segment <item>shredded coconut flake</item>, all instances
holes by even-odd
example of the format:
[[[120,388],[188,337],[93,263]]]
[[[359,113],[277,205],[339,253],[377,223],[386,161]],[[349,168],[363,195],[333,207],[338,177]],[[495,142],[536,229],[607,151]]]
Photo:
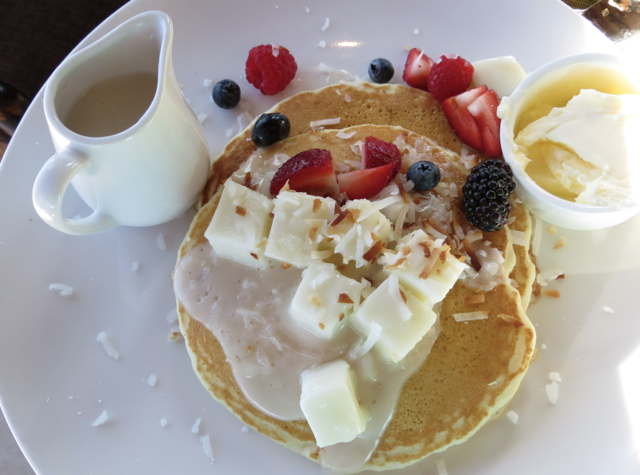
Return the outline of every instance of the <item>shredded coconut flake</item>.
[[[230,138],[233,134],[233,130],[232,128],[228,128],[227,130],[226,128],[225,134],[227,138]]]
[[[561,382],[561,378],[558,372],[552,372],[550,373],[549,374],[549,379],[553,381]]]
[[[310,11],[311,10],[307,7],[305,7],[306,12],[309,13]]]
[[[328,125],[332,125],[339,124],[341,119],[339,116],[338,118],[324,119],[316,121],[311,121],[309,126],[313,129],[323,126]]]
[[[419,33],[419,29],[415,29],[414,32],[415,35],[418,35]]]
[[[438,475],[448,475],[448,473],[446,469],[444,460],[442,459],[436,459],[435,462],[438,471]]]
[[[517,413],[511,410],[512,411],[508,411],[506,415],[514,424],[517,424],[518,420],[519,417]]]
[[[534,227],[532,240],[531,247],[531,251],[534,256],[539,255],[542,233],[542,228],[543,222],[539,217],[535,216],[534,219]]]
[[[352,99],[350,95],[345,93],[344,96],[345,101],[348,102],[348,103],[352,101]]]
[[[192,433],[197,434],[199,433],[201,420],[200,418],[197,418],[191,430]]]
[[[553,382],[547,385],[546,386],[546,393],[549,400],[552,404],[556,404],[558,397],[559,387],[558,382],[554,381]]]
[[[103,331],[97,335],[97,341],[102,343],[105,350],[109,356],[117,360],[119,356],[119,354],[115,349],[108,338],[105,332]]]
[[[207,435],[200,437],[200,438],[203,448],[205,454],[212,462],[215,461],[213,454],[209,436],[207,433]]]
[[[527,244],[526,234],[522,231],[510,230],[511,237],[512,239],[512,243],[515,245],[524,246],[528,245]]]
[[[330,24],[330,19],[327,17],[324,24],[321,29],[323,30],[321,31],[325,31],[329,28]]]
[[[379,339],[382,331],[382,329],[380,325],[374,322],[371,326],[369,334],[365,340],[360,342],[355,345],[351,351],[349,356],[353,359],[363,356],[371,350],[371,349]]]
[[[208,116],[208,115],[204,113],[199,113],[197,117],[198,119],[201,124],[205,122],[207,120]]]
[[[132,264],[132,271],[135,272],[139,269],[139,263],[134,261]]]
[[[458,322],[461,322],[477,320],[483,320],[488,318],[488,311],[476,311],[474,312],[470,312],[453,314],[454,319]]]
[[[178,318],[177,307],[175,307],[167,314],[166,319],[169,324],[173,324]]]
[[[323,40],[319,42],[318,46],[322,48],[325,48],[326,46],[326,41]]]
[[[168,423],[166,419],[164,418],[163,417],[160,421],[160,423],[161,427],[165,427]]]
[[[68,297],[72,295],[73,291],[73,288],[61,283],[54,283],[49,285],[49,290],[54,291],[58,291],[60,295],[64,297]]]
[[[341,130],[336,134],[336,137],[340,138],[345,139],[351,138],[356,132],[355,131],[348,133]]]
[[[108,415],[106,410],[103,410],[101,414],[98,417],[92,424],[93,427],[99,426],[104,424],[108,419]]]
[[[157,381],[157,377],[155,375],[151,374],[148,378],[147,383],[152,387],[154,387]]]
[[[604,305],[603,310],[608,313],[613,313],[611,314],[615,313],[613,309],[611,307],[605,306]]]
[[[156,239],[156,241],[157,245],[160,250],[164,251],[167,249],[163,234],[161,233],[159,233]]]
[[[213,84],[213,80],[211,79],[204,79],[204,87],[211,87]]]

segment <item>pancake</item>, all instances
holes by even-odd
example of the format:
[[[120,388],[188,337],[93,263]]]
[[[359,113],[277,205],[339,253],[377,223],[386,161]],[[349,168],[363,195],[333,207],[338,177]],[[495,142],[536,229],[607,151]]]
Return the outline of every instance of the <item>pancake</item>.
[[[513,244],[507,227],[500,231],[482,234],[472,245],[477,250],[496,249],[504,259],[499,274],[486,276],[459,280],[442,303],[439,314],[441,330],[426,360],[404,385],[393,417],[375,450],[362,469],[381,470],[400,468],[466,440],[488,421],[500,413],[514,396],[531,358],[535,343],[535,332],[522,307],[521,294],[526,295],[530,279],[525,257]],[[451,213],[435,213],[428,219],[416,219],[408,223],[405,233],[417,228],[444,233],[457,254],[466,255],[460,238],[479,232],[465,220],[461,210],[461,191],[466,175],[458,154],[440,146],[432,140],[400,127],[361,125],[342,130],[342,136],[353,134],[349,139],[338,138],[336,129],[295,134],[286,140],[254,153],[254,147],[247,147],[242,156],[237,153],[245,138],[234,140],[217,160],[212,170],[211,185],[180,249],[178,263],[192,250],[208,245],[204,234],[215,211],[220,195],[213,187],[228,178],[246,161],[267,161],[276,154],[290,156],[311,148],[323,148],[331,151],[336,166],[348,167],[349,162],[358,159],[351,147],[368,136],[399,144],[404,151],[401,173],[405,173],[412,161],[427,159],[439,165],[442,177],[440,189],[420,193],[420,200],[438,199],[450,204]],[[320,460],[320,450],[306,421],[281,421],[263,413],[247,400],[236,382],[222,347],[206,325],[192,317],[178,300],[180,325],[194,369],[206,389],[246,424],[286,447],[315,461]],[[530,220],[525,208],[513,201],[512,206],[517,210],[513,224],[522,232],[530,234]],[[459,323],[453,315],[486,310],[489,318]],[[254,174],[251,181],[254,186],[260,186],[260,176]],[[321,90],[320,94],[335,93],[336,86]],[[520,292],[511,285],[510,274],[517,281]],[[245,172],[239,172],[233,178],[241,182]],[[469,297],[484,296],[483,303]]]

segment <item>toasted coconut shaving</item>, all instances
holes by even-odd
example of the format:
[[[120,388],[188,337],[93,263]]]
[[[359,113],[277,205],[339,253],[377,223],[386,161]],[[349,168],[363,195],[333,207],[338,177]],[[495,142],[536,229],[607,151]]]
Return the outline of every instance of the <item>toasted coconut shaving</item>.
[[[393,270],[399,268],[406,260],[406,258],[405,257],[401,257],[394,263],[390,265],[385,267],[386,270]]]
[[[407,298],[405,294],[402,290],[399,290],[400,293],[402,298],[405,303],[407,302]]]
[[[287,270],[285,269],[290,269],[288,268],[292,267],[292,264],[284,262],[284,263],[281,264],[281,268]]]
[[[317,234],[318,228],[316,227],[311,227],[309,231],[309,237],[313,242],[315,239]]]
[[[318,296],[314,294],[309,297],[312,303],[319,307],[322,306],[322,301]]]
[[[552,289],[542,289],[541,291],[542,295],[553,298],[560,298],[561,295],[559,291]]]
[[[267,245],[268,241],[269,240],[265,239],[264,240],[257,244],[256,247],[257,248],[265,247]]]
[[[246,209],[240,206],[236,206],[235,213],[241,216],[245,216],[247,211]]]
[[[334,227],[338,225],[340,223],[348,217],[346,216],[351,216],[350,210],[342,210],[338,215],[331,224],[330,227]]]
[[[472,268],[477,272],[480,272],[482,265],[480,261],[468,240],[466,236],[462,243],[463,247],[470,259]]]
[[[352,299],[350,298],[348,294],[344,293],[341,293],[338,298],[338,303],[345,304],[352,304],[354,303]]]
[[[317,198],[315,199],[314,199],[312,211],[314,214],[318,212],[320,209],[323,201]]]
[[[467,304],[475,304],[484,303],[485,301],[485,295],[483,294],[477,294],[473,295],[470,295],[466,297],[465,302]]]
[[[259,259],[258,255],[254,253],[250,253],[250,254],[254,259],[259,260]]]
[[[428,243],[424,241],[423,241],[418,244],[423,248],[425,258],[429,258],[431,255],[431,251]]]
[[[561,236],[557,243],[553,246],[553,249],[558,249],[562,248],[566,245],[567,241],[567,239],[563,236]]]
[[[517,318],[507,314],[498,314],[497,317],[503,320],[517,328],[521,328],[524,324],[521,320]]]
[[[408,204],[410,201],[406,190],[398,180],[396,177],[395,181],[398,187],[400,196],[405,204]]]
[[[366,261],[372,262],[376,257],[384,248],[384,243],[380,240],[376,240],[378,241],[375,241],[372,247],[363,255],[363,259]]]
[[[453,314],[454,319],[458,322],[472,321],[477,320],[483,320],[488,318],[488,311],[477,311],[473,312],[469,312]]]

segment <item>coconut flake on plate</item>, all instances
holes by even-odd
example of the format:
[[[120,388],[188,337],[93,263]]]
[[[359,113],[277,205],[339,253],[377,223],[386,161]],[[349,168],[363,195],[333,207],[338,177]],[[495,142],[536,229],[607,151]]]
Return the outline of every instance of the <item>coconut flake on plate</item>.
[[[615,313],[613,309],[611,307],[605,306],[603,307],[603,311],[604,311],[608,313],[612,313],[611,314]]]
[[[101,343],[109,356],[117,360],[119,356],[119,354],[115,349],[104,331],[101,331],[97,336],[97,341]]]
[[[365,340],[359,340],[350,351],[349,355],[352,359],[356,359],[367,354],[379,339],[382,331],[382,329],[380,325],[374,322],[372,322],[370,329],[369,334]]]
[[[207,433],[207,435],[200,437],[200,438],[203,448],[205,454],[212,462],[215,461],[213,454],[209,435]]]
[[[192,433],[197,434],[199,433],[201,420],[200,418],[197,418],[191,430]]]
[[[512,243],[515,245],[523,246],[527,246],[528,242],[526,238],[526,234],[523,232],[509,229],[510,234],[512,239]]]
[[[559,386],[557,381],[553,381],[553,382],[547,385],[546,386],[546,393],[549,400],[552,404],[556,404],[556,403],[558,399],[559,390]]]
[[[155,375],[151,374],[148,378],[147,383],[148,381],[149,386],[154,387],[157,381],[157,377]]]
[[[101,414],[98,417],[92,424],[93,427],[99,426],[104,424],[108,419],[108,415],[106,410],[103,410]]]
[[[513,424],[517,424],[519,417],[517,413],[515,411],[511,410],[512,411],[508,411],[506,415],[513,423]]]
[[[319,47],[324,48],[326,47],[326,41],[323,40],[318,43],[318,45]]]
[[[305,7],[306,12],[309,13],[310,13],[310,9],[307,7]]]
[[[324,24],[321,29],[322,31],[326,31],[329,28],[330,24],[330,19],[327,17]]]
[[[476,311],[472,312],[469,312],[452,314],[456,322],[462,322],[479,320],[483,320],[488,318],[488,311]]]
[[[156,240],[157,245],[160,250],[164,251],[167,249],[164,237],[162,233],[160,232],[157,237]]]
[[[133,272],[136,272],[139,268],[139,263],[135,261],[133,263],[132,261],[132,266],[131,268]]]
[[[208,115],[204,113],[199,113],[197,117],[198,121],[202,124],[207,120],[208,116]]]
[[[64,297],[68,297],[72,295],[73,293],[73,288],[61,283],[53,283],[49,285],[49,290],[52,291],[58,291],[60,295]]]
[[[233,134],[233,130],[232,128],[228,128],[227,130],[226,128],[225,134],[227,138],[230,138]]]
[[[318,129],[323,127],[326,125],[335,125],[340,123],[341,118],[339,116],[338,118],[322,119],[323,120],[312,121],[310,122],[310,126],[312,130],[318,130]]]
[[[170,324],[174,323],[178,318],[177,307],[175,307],[167,314],[166,319],[169,324]]]
[[[204,79],[204,87],[211,87],[213,84],[213,80],[211,79]]]
[[[561,378],[558,372],[553,372],[549,373],[549,379],[553,381],[560,382],[561,382]]]
[[[436,459],[435,462],[437,468],[438,474],[439,475],[448,475],[448,473],[446,469],[444,460],[442,459]]]
[[[168,423],[168,421],[164,418],[163,417],[160,421],[160,426],[164,428]]]
[[[244,425],[241,427],[241,431],[244,432],[249,432],[249,430],[248,426]]]
[[[414,35],[419,35],[419,29],[414,29]]]
[[[531,243],[531,251],[534,256],[536,256],[539,254],[541,242],[542,234],[542,229],[543,221],[538,217],[534,215],[534,224],[533,235]]]

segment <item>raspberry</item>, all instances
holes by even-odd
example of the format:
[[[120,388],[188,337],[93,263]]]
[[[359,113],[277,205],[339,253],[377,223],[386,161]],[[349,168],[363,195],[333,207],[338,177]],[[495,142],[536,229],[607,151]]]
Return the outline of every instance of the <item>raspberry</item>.
[[[297,70],[297,65],[294,58],[287,49],[281,46],[265,45],[261,45],[255,47],[250,50],[245,69],[247,80],[265,95],[274,95],[282,91],[293,79]]]
[[[515,184],[510,166],[498,160],[487,160],[473,168],[463,187],[463,207],[466,219],[479,229],[489,232],[500,230],[507,221],[510,210],[509,196],[515,188]]]
[[[432,67],[428,80],[428,90],[437,100],[441,102],[448,98],[462,93],[468,89],[471,84],[474,68],[468,61],[456,55],[446,55],[439,58]]]

